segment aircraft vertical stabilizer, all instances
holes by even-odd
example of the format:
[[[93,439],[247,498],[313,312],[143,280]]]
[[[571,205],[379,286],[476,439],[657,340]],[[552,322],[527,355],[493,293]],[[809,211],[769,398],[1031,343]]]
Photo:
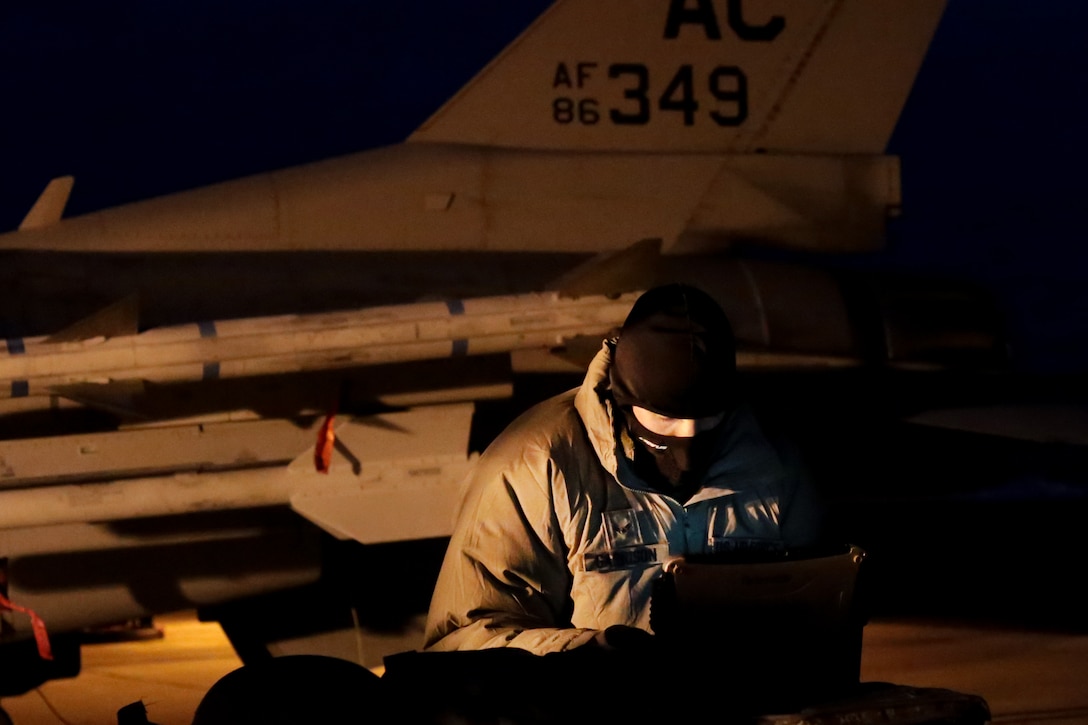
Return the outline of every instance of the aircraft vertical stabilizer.
[[[877,154],[883,152],[947,1],[941,0],[560,0],[413,134],[409,140],[537,149],[746,153],[757,152]]]

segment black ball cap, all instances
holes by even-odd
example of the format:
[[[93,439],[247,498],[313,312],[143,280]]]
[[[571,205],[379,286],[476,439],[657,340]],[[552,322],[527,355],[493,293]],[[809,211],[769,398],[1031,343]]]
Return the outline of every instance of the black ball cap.
[[[650,289],[636,300],[621,329],[617,340],[610,378],[614,400],[621,406],[639,406],[668,417],[694,419],[718,415],[731,407],[735,387],[736,353],[734,333],[726,315],[716,301],[704,291],[686,284],[673,283]]]

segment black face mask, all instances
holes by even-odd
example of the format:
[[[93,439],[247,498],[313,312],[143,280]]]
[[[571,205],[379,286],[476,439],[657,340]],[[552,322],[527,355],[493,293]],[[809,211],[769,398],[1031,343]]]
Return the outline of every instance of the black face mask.
[[[691,437],[679,437],[657,434],[643,426],[627,406],[623,410],[629,431],[637,442],[634,466],[641,476],[657,488],[662,488],[671,493],[677,490],[685,491],[689,495],[698,489],[713,459],[716,428],[706,431],[702,431]]]

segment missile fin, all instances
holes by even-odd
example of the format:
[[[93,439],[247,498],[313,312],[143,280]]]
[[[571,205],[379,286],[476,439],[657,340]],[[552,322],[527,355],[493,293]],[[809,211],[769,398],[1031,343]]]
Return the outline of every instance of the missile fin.
[[[143,419],[147,417],[141,410],[140,400],[145,394],[145,381],[136,379],[95,383],[91,382],[49,386],[49,392],[88,407],[117,414],[123,417]]]
[[[46,342],[52,343],[80,341],[96,337],[108,338],[129,335],[134,335],[138,333],[139,302],[138,295],[134,293],[108,306],[47,338]]]
[[[607,251],[599,254],[557,278],[547,287],[547,291],[556,291],[565,297],[578,297],[594,294],[612,296],[645,288],[653,278],[661,250],[662,240],[658,238],[647,238],[639,241],[621,250]]]

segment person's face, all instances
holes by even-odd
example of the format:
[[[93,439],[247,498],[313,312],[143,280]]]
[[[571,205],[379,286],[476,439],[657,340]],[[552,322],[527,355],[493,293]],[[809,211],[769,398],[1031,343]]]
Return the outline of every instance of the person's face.
[[[725,416],[725,412],[712,416],[695,419],[673,418],[659,414],[638,406],[632,406],[632,412],[639,423],[652,432],[659,435],[684,438],[694,437],[698,433],[709,430],[721,423]]]

